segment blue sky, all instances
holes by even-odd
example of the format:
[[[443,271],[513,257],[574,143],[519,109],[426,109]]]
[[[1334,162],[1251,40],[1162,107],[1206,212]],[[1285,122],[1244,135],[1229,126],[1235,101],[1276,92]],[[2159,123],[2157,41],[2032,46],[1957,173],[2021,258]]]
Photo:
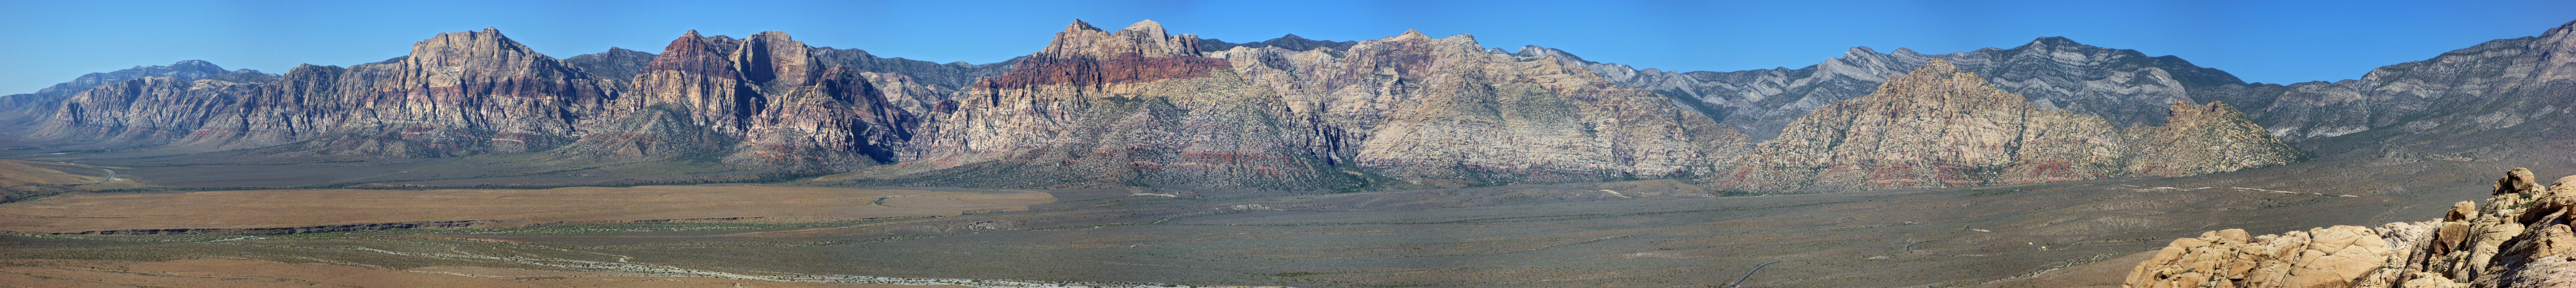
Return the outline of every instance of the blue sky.
[[[496,27],[512,38],[556,58],[599,52],[613,46],[654,53],[684,30],[738,36],[769,30],[787,31],[810,45],[865,49],[878,55],[935,61],[995,62],[1035,51],[1073,18],[1115,29],[1145,18],[1163,23],[1172,31],[1243,43],[1292,33],[1312,39],[1343,40],[1374,39],[1416,28],[1434,36],[1473,34],[1488,47],[1545,46],[1567,50],[1591,60],[1651,68],[1722,71],[1808,66],[1858,45],[1889,52],[1900,46],[1935,54],[1989,47],[2010,48],[2044,36],[2064,36],[2089,45],[2139,50],[2150,55],[2177,55],[2202,66],[2224,69],[2249,81],[2279,83],[2348,79],[2379,66],[2419,60],[2493,39],[2531,36],[2576,19],[2576,1],[2544,1],[1410,1],[1102,1],[1098,2],[890,1],[561,2],[553,1],[437,1],[412,3],[260,1],[115,2],[111,1],[11,1],[0,5],[0,26],[20,34],[0,49],[0,94],[25,93],[87,73],[200,58],[226,67],[281,72],[300,63],[349,66],[404,55],[410,44],[438,33]]]

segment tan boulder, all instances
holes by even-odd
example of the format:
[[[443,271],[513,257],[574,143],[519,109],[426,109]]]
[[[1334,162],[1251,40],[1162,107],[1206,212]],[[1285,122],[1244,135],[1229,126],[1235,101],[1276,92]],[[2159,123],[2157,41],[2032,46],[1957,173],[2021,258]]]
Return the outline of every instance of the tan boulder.
[[[2499,179],[2497,183],[2492,185],[2495,189],[2492,194],[2497,195],[2512,193],[2527,193],[2541,190],[2535,176],[2526,168],[2515,168],[2507,173],[2507,177]],[[2566,181],[2566,178],[2559,181]]]
[[[2242,229],[2205,232],[2198,237],[2177,239],[2154,257],[2133,269],[2123,287],[2409,287],[2432,288],[2480,287],[2576,287],[2576,278],[2576,228],[2571,228],[2566,203],[2576,203],[2576,191],[2559,191],[2576,185],[2576,176],[2562,178],[2548,187],[2539,187],[2528,169],[2513,169],[2492,186],[2498,190],[2484,205],[2467,201],[2456,203],[2440,221],[2388,223],[2376,229],[2353,226],[2339,226],[2248,237]]]

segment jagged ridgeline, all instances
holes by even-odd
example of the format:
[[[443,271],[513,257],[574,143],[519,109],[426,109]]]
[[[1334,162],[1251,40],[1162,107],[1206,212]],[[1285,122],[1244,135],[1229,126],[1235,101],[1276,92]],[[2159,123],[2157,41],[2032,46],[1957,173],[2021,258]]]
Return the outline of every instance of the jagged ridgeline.
[[[1488,51],[1467,35],[1434,38],[1412,31],[1393,37],[1359,41],[1343,49],[1321,44],[1297,50],[1273,46],[1206,51],[1195,34],[1170,35],[1158,24],[1148,20],[1113,32],[1078,22],[1068,26],[1046,49],[1023,58],[1010,72],[989,77],[940,102],[905,154],[911,160],[876,170],[890,177],[921,175],[899,183],[914,185],[992,185],[1070,187],[1102,185],[1140,185],[1211,189],[1349,190],[1382,187],[1449,187],[1531,182],[1566,182],[1669,177],[1709,171],[1740,136],[1666,102],[1649,91],[1618,87],[1562,60]]]
[[[2458,201],[2440,220],[2388,223],[2378,227],[2338,226],[2256,236],[2237,228],[2203,233],[2199,237],[2178,239],[2133,270],[2126,279],[2125,287],[2370,287],[2375,288],[2576,287],[2576,231],[2569,228],[2576,220],[2576,176],[2561,177],[2548,186],[2540,186],[2530,169],[2514,168],[2494,185],[2493,195],[2483,204],[2473,201]]]
[[[61,143],[96,143],[309,158],[384,159],[527,153],[543,165],[588,166],[684,161],[746,169],[846,174],[824,178],[853,184],[1034,188],[1144,186],[1207,190],[1335,191],[1670,178],[1697,180],[1745,191],[1785,192],[1976,185],[2211,173],[2282,163],[2297,155],[2225,104],[2176,101],[2163,125],[2113,126],[2101,118],[2040,107],[1977,82],[1952,81],[1953,67],[1913,73],[1922,81],[1884,84],[1907,91],[1838,103],[1799,120],[1780,138],[1757,144],[1740,129],[1656,92],[1613,83],[1599,66],[1556,50],[1532,47],[1515,52],[1484,48],[1470,34],[1435,38],[1416,32],[1359,41],[1322,41],[1293,37],[1237,45],[1169,32],[1150,20],[1112,31],[1075,21],[1042,50],[1010,61],[979,65],[880,58],[860,50],[809,46],[775,30],[737,39],[686,32],[658,54],[619,49],[559,61],[505,38],[496,30],[446,33],[415,44],[408,56],[346,67],[306,65],[274,77],[134,76],[59,96],[10,96],[18,120],[37,124],[26,135]]]
[[[1835,191],[2041,183],[2119,177],[2196,175],[2287,163],[2299,158],[2300,152],[2271,136],[2236,109],[2220,102],[2203,105],[2174,101],[2164,125],[2120,128],[2101,117],[2038,107],[2019,94],[2000,91],[1983,76],[1961,70],[1945,60],[1932,60],[1925,67],[1891,78],[1870,95],[1825,106],[1790,123],[1778,138],[1760,144],[1735,167],[1708,180],[1719,187],[1755,191]]]

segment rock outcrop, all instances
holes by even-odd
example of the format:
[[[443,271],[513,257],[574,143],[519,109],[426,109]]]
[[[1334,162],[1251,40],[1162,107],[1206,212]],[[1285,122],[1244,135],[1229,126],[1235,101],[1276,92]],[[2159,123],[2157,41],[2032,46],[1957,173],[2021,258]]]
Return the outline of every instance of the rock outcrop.
[[[597,165],[665,161],[714,161],[733,167],[814,172],[848,171],[872,184],[1043,188],[1149,186],[1204,190],[1354,190],[1668,178],[1711,179],[1742,190],[1800,191],[1976,185],[2219,172],[2280,163],[2288,152],[2225,104],[2170,101],[2171,125],[2130,126],[2035,104],[1975,83],[1923,71],[1924,81],[1887,84],[1905,92],[1832,106],[1791,128],[1793,135],[1756,148],[1748,136],[1650,90],[1623,87],[1605,76],[1633,77],[1555,50],[1529,46],[1516,52],[1484,48],[1470,35],[1436,38],[1411,31],[1391,37],[1346,43],[1289,37],[1238,45],[1170,32],[1149,20],[1112,31],[1076,21],[1040,51],[1003,63],[977,65],[882,58],[858,50],[808,46],[777,30],[739,38],[685,33],[657,54],[618,49],[557,61],[491,31],[445,33],[418,43],[407,57],[348,67],[306,65],[270,81],[150,78],[111,83],[64,99],[33,133],[49,140],[211,150],[252,149],[256,154],[305,157],[412,158],[543,152],[545,165]],[[1963,70],[1939,61],[1939,71]]]
[[[2209,232],[2194,238],[2177,239],[2151,259],[2139,264],[2127,278],[2125,287],[2567,287],[2576,284],[2576,231],[2569,228],[2576,219],[2576,176],[2560,178],[2549,186],[2541,186],[2528,169],[2516,168],[2496,183],[2494,195],[2483,204],[2467,201],[2457,203],[2441,220],[2384,224],[2379,227],[2339,226],[2255,237],[2240,228]]]
[[[816,50],[775,31],[744,38],[685,36],[659,55],[617,49],[567,64],[536,52],[489,29],[476,32],[445,33],[415,44],[410,54],[387,61],[346,67],[305,65],[269,81],[212,77],[191,81],[174,77],[141,78],[105,84],[65,98],[31,133],[36,138],[67,142],[98,142],[204,150],[250,149],[264,155],[375,158],[415,158],[554,151],[563,160],[624,156],[629,161],[657,161],[709,155],[740,168],[841,169],[892,161],[891,148],[904,141],[924,96],[948,89],[910,83],[907,76],[865,72],[815,60]],[[600,75],[592,72],[633,75],[629,80]],[[886,95],[913,97],[889,102]]]
[[[1675,107],[1648,91],[1617,87],[1584,69],[1545,56],[1486,51],[1468,35],[1434,38],[1415,32],[1352,44],[1347,50],[1319,46],[1303,51],[1277,47],[1240,46],[1209,52],[1193,34],[1171,35],[1149,20],[1113,32],[1077,22],[1060,32],[1050,47],[1021,59],[1009,72],[990,77],[939,103],[903,163],[873,174],[905,184],[950,185],[969,183],[1035,187],[1076,187],[1138,185],[1210,189],[1346,190],[1367,187],[1450,187],[1532,182],[1563,182],[1665,177],[1705,172],[1740,142],[1741,136]]]
[[[581,134],[575,122],[583,111],[601,111],[613,96],[614,90],[500,35],[498,31],[488,29],[478,32],[445,33],[415,44],[409,56],[350,68],[303,66],[267,83],[245,83],[211,79],[143,78],[103,86],[74,95],[32,133],[38,138],[214,149],[273,147],[279,155],[352,155],[407,158],[538,151],[560,145]]]
[[[0,96],[0,121],[11,120],[40,119],[55,111],[51,108],[60,106],[62,100],[72,95],[100,86],[139,78],[158,77],[168,77],[183,81],[191,81],[199,79],[213,79],[238,83],[258,83],[275,79],[277,75],[246,69],[228,71],[212,63],[201,60],[186,60],[163,66],[138,66],[128,69],[106,72],[85,74],[71,81],[50,86],[31,93]]]
[[[632,161],[658,161],[719,155],[721,162],[740,167],[765,167],[804,171],[841,171],[893,161],[890,151],[906,139],[916,108],[895,107],[866,75],[844,65],[836,65],[819,60],[819,50],[778,31],[763,32],[739,40],[724,36],[702,36],[693,30],[672,41],[663,53],[654,55],[634,76],[630,96],[602,114],[613,117],[593,136],[555,152],[573,158],[623,158]]]
[[[1964,71],[1944,60],[1933,60],[1911,73],[1889,78],[1875,93],[1823,107],[1789,124],[1778,138],[1762,143],[1737,166],[1707,181],[1724,189],[1803,192],[2021,184],[2120,177],[2196,175],[2287,163],[2300,156],[2297,151],[2274,139],[2234,109],[2222,103],[2199,105],[2179,101],[2170,103],[2171,120],[2160,126],[2118,127],[2100,117],[2040,107],[2020,95],[1999,90],[1979,74]]]
[[[2528,37],[2495,40],[2418,61],[2380,67],[2356,79],[2285,84],[2246,83],[2223,71],[2196,66],[2175,56],[2147,56],[2136,51],[2088,46],[2060,37],[2038,38],[2021,47],[1940,54],[1922,54],[1903,48],[1885,54],[1862,46],[1812,67],[1727,72],[1643,70],[1620,64],[1579,62],[1623,86],[1654,90],[1763,141],[1778,136],[1791,121],[1832,103],[1865,95],[1885,79],[1915,69],[1934,59],[1948,60],[1962,70],[1980,73],[2005,91],[2018,93],[2037,106],[2103,117],[2117,127],[2158,125],[2168,113],[2165,102],[2230,103],[2278,139],[2314,153],[2322,160],[2352,160],[2383,166],[2428,161],[2511,161],[2515,155],[2567,152],[2541,143],[2572,138],[2547,131],[2568,124],[2563,106],[2576,91],[2576,43],[2576,21]],[[2551,140],[2522,136],[2538,133]]]
[[[1810,69],[1730,74],[1670,73],[1583,61],[1566,52],[1532,46],[1515,52],[1484,48],[1469,35],[1435,38],[1415,32],[1352,43],[1293,37],[1237,45],[1169,32],[1152,20],[1110,31],[1076,21],[1039,52],[1001,63],[976,65],[883,58],[853,49],[814,48],[774,30],[742,38],[685,33],[658,54],[618,49],[557,61],[489,30],[442,34],[417,44],[406,57],[347,67],[305,65],[278,77],[139,78],[105,84],[59,99],[28,135],[47,140],[206,150],[252,149],[259,154],[372,159],[547,152],[552,162],[713,161],[736,167],[814,172],[849,171],[876,184],[1017,187],[1169,186],[1191,189],[1347,190],[1671,178],[1699,179],[1729,189],[1779,192],[1990,185],[2140,176],[2195,175],[2284,163],[2302,155],[2269,135],[2262,121],[2195,89],[2234,84],[2235,78],[2178,60],[2043,38],[2023,47],[1937,55],[1861,50]]]
[[[2241,103],[2239,98],[2210,96],[2234,91],[2224,85],[2247,85],[2230,74],[2216,69],[2199,67],[2175,56],[2148,56],[2137,51],[2084,45],[2063,37],[2043,37],[2011,49],[1986,48],[1967,52],[1927,55],[1903,47],[1884,54],[1867,47],[1854,47],[1842,55],[1812,66],[1796,69],[1781,68],[1730,72],[1641,70],[1624,65],[1588,62],[1580,63],[1625,86],[1655,90],[1764,141],[1780,134],[1787,123],[1832,103],[1867,95],[1888,79],[1919,68],[1934,60],[1945,60],[1964,71],[1979,73],[2001,90],[2021,95],[2038,107],[2100,117],[2118,127],[2150,126],[2164,122],[2168,102],[2183,101],[2199,103],[2222,101]]]

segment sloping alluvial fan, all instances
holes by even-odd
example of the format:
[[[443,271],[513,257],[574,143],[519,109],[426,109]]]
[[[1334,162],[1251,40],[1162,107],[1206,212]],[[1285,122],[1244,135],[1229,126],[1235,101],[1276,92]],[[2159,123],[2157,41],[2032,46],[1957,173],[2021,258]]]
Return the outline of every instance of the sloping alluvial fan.
[[[1691,179],[1742,191],[1797,192],[2024,183],[2120,177],[2194,175],[2284,163],[2300,155],[2261,131],[2307,130],[2260,127],[2267,114],[2243,113],[2192,90],[2236,79],[2168,57],[2147,57],[2050,38],[2022,48],[1934,56],[1866,53],[1870,69],[1822,67],[1791,71],[1674,74],[1585,61],[1558,50],[1530,47],[1514,52],[1484,48],[1470,34],[1436,38],[1411,31],[1393,37],[1345,42],[1287,37],[1242,45],[1171,34],[1152,20],[1109,31],[1076,20],[1041,51],[996,64],[934,63],[803,44],[776,30],[738,39],[687,32],[658,54],[620,49],[558,61],[504,37],[496,30],[448,33],[417,43],[406,57],[347,67],[306,65],[275,77],[137,73],[25,107],[14,119],[36,123],[27,135],[50,141],[357,160],[527,153],[542,164],[568,166],[680,161],[713,163],[743,169],[847,174],[851,184],[1040,188],[1143,186],[1218,191],[1338,191],[1666,178]],[[1910,85],[1888,79],[1931,63],[1917,77]],[[1995,91],[1990,85],[2045,94],[2030,96]],[[1907,92],[1861,98],[1883,86]],[[2104,111],[2154,111],[2138,116]]]
[[[2127,277],[2126,287],[2360,287],[2455,288],[2478,287],[2576,287],[2576,231],[2569,227],[2576,224],[2576,187],[2576,176],[2563,177],[2543,187],[2529,170],[2516,167],[2494,185],[2493,195],[2483,204],[2473,201],[2458,201],[2440,220],[2388,223],[2379,227],[2339,226],[2255,236],[2240,228],[2206,232],[2197,237],[2176,239],[2152,258],[2137,265]]]

